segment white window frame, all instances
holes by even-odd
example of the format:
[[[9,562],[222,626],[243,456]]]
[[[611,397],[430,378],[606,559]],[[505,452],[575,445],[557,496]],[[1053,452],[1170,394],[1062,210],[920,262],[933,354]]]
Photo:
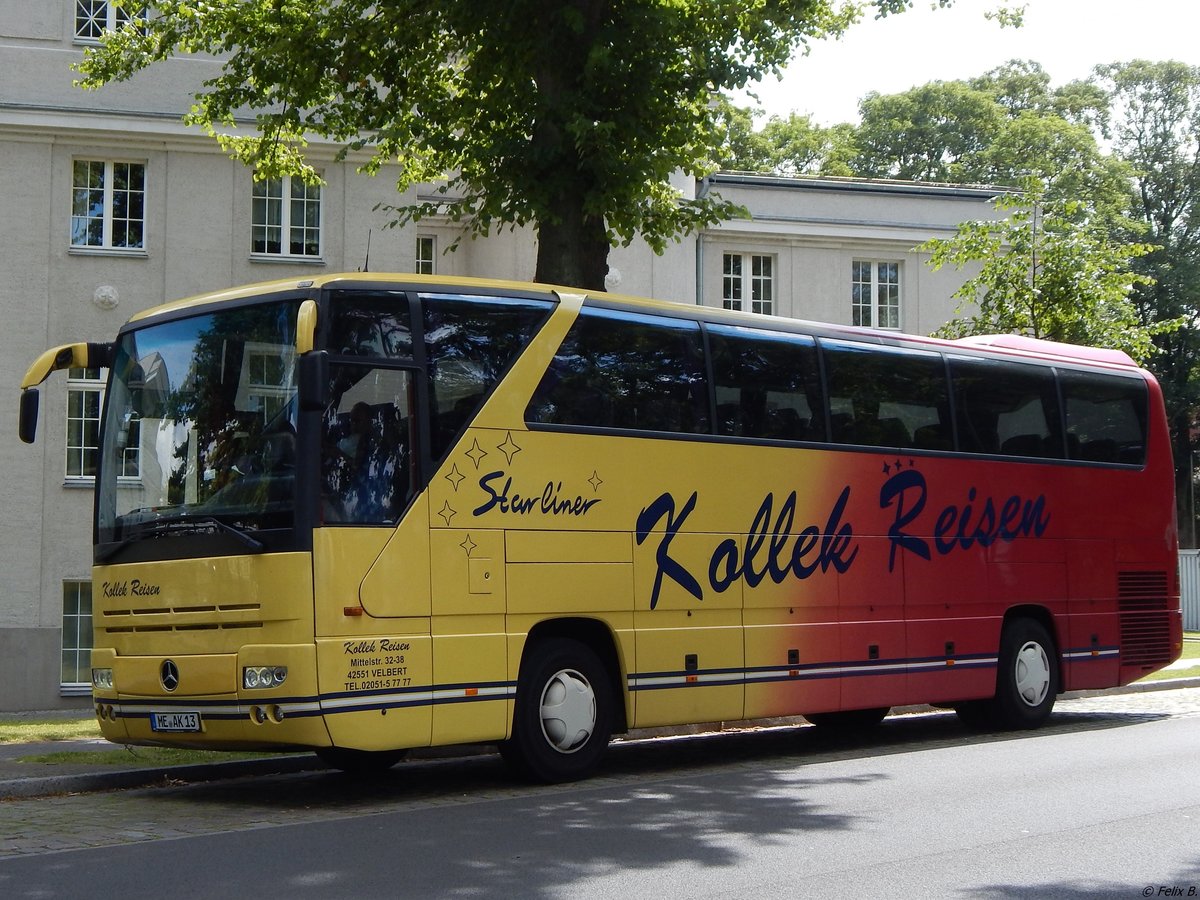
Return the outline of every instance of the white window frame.
[[[67,383],[67,402],[65,422],[65,480],[69,483],[94,484],[94,469],[100,456],[99,433],[104,394],[104,371],[99,369],[81,369],[71,368]],[[88,474],[86,461],[90,453],[92,461],[93,474]],[[94,397],[94,416],[89,413],[89,401]],[[75,407],[77,402],[82,405],[77,415]]]
[[[418,234],[415,239],[414,260],[414,274],[432,275],[436,274],[436,236],[429,234]]]
[[[91,694],[91,657],[93,646],[92,582],[88,580],[68,579],[63,581],[60,674],[60,695],[65,696],[78,696]],[[68,680],[64,677],[68,659],[72,661],[77,675],[85,676],[84,680]]]
[[[771,316],[774,312],[776,257],[772,254],[750,253],[722,253],[722,309],[744,310],[749,297],[748,311]]]
[[[251,243],[251,260],[281,260],[323,263],[324,211],[324,195],[320,185],[307,185],[301,178],[286,175],[281,178],[256,179],[252,190]],[[315,252],[310,252],[308,238],[314,231],[316,236]],[[308,214],[311,209],[316,209],[316,224],[310,224]],[[298,233],[300,252],[296,252],[291,248]],[[273,236],[278,242],[278,249],[271,249]]]
[[[286,404],[295,391],[291,375],[295,370],[294,354],[285,351],[281,358],[280,346],[259,342],[246,342],[243,353],[242,376],[235,402],[237,409],[255,409],[262,415],[262,424],[266,425]],[[266,365],[278,363],[278,371],[272,375],[267,372]]]
[[[147,19],[149,12],[148,8],[134,15],[125,9],[116,7],[110,0],[74,0],[74,43],[92,45],[100,43],[105,33],[115,31],[134,18]]]
[[[146,252],[146,184],[147,166],[145,160],[107,159],[79,157],[72,160],[70,232],[69,236],[71,252],[108,252],[144,256]],[[117,171],[126,166],[126,188],[116,188]],[[93,242],[92,222],[100,222],[100,242]],[[100,186],[93,186],[91,177],[98,166],[100,174]],[[130,231],[137,231],[137,241],[130,241]],[[133,176],[136,171],[138,178],[135,185]]]
[[[886,330],[900,330],[902,326],[902,267],[900,261],[875,259],[853,259],[851,269],[851,324],[860,327],[871,327]]]
[[[87,467],[84,462],[88,453],[93,454],[93,464],[98,463],[101,450],[99,443],[100,418],[103,412],[107,369],[81,369],[73,368],[69,370],[67,384],[67,403],[65,419],[64,464],[66,484],[94,485],[95,475],[86,473]],[[124,464],[117,482],[134,483],[140,482],[140,433],[139,442],[123,451],[126,461],[132,459],[132,472],[126,474]],[[94,417],[88,414],[86,409],[81,410],[82,415],[73,415],[74,400],[78,395],[85,404],[87,396],[95,396]],[[79,422],[77,439],[72,433],[72,424]],[[89,438],[95,442],[89,444]]]

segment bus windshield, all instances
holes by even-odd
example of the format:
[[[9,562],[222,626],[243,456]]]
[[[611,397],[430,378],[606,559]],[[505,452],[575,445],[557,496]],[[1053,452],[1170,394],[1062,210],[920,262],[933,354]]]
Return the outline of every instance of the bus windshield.
[[[149,325],[125,332],[117,342],[110,379],[97,484],[97,540],[100,545],[120,546],[145,538],[219,532],[249,547],[261,546],[252,532],[293,527],[296,433],[296,363],[295,334],[298,300],[233,308]]]

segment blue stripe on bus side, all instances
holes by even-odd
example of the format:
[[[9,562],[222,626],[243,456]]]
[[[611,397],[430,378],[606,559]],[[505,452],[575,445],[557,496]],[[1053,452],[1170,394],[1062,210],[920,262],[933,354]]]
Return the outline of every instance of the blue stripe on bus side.
[[[97,696],[96,702],[113,705],[116,718],[148,719],[151,712],[175,709],[199,711],[206,720],[236,720],[247,716],[252,705],[270,704],[282,708],[287,718],[303,718],[325,715],[514,699],[517,686],[515,681],[460,683],[350,692],[333,692],[315,696],[263,697],[262,701],[172,698],[115,700]],[[628,674],[627,683],[629,691],[646,691],[890,675],[953,670],[957,668],[994,668],[999,664],[996,655],[980,654],[967,656],[817,663],[749,667],[745,669],[726,667],[691,671],[675,670]],[[1118,646],[1093,647],[1064,649],[1060,658],[1073,663],[1106,660],[1119,656]]]

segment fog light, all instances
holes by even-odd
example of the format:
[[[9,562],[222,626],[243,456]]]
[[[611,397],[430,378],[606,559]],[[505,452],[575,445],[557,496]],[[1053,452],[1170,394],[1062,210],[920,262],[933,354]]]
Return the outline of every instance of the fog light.
[[[113,688],[113,670],[110,668],[94,668],[91,670],[92,676],[92,684],[94,689],[111,691]]]
[[[287,668],[283,666],[254,666],[243,668],[243,688],[247,690],[267,689],[279,687],[285,682],[287,675]]]

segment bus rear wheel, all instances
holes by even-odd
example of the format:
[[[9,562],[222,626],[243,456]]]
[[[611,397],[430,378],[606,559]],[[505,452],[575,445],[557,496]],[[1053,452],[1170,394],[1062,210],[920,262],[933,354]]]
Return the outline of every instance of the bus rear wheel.
[[[596,769],[607,746],[613,725],[613,698],[607,671],[597,654],[588,646],[574,639],[550,639],[533,647],[522,666],[517,688],[512,737],[501,745],[501,754],[521,775],[532,780],[549,783],[577,780],[588,776]]]
[[[1053,641],[1043,624],[1031,619],[1015,619],[1005,630],[1001,640],[999,673],[994,707],[998,724],[1009,729],[1034,728],[1044,723],[1051,713],[1059,688],[1057,657]]]
[[[970,727],[1004,730],[1032,729],[1042,725],[1051,713],[1059,690],[1060,678],[1055,645],[1045,626],[1033,619],[1019,618],[1007,623],[1002,634],[995,696],[989,700],[964,703],[954,707],[961,721]]]

